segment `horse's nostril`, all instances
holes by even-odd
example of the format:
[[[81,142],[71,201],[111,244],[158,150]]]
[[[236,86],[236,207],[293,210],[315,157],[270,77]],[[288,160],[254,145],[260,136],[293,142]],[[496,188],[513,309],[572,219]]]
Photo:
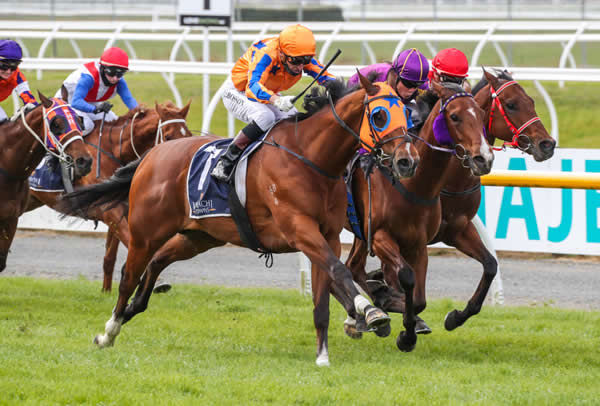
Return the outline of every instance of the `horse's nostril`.
[[[472,158],[474,162],[478,165],[485,165],[485,159],[481,156],[479,155]]]
[[[552,151],[555,147],[556,142],[553,140],[545,140],[541,142],[540,143],[540,149],[544,152],[546,153]]]
[[[399,168],[409,168],[410,166],[410,160],[406,158],[404,158],[397,161],[397,164]]]

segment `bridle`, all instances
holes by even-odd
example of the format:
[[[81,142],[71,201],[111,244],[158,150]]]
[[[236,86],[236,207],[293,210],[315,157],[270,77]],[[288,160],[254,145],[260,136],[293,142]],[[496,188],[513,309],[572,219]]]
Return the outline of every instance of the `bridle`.
[[[503,150],[508,146],[520,149],[523,151],[527,151],[532,145],[531,139],[526,135],[522,134],[523,131],[532,124],[541,120],[538,116],[531,118],[518,128],[514,126],[508,117],[500,101],[499,94],[505,89],[510,86],[517,84],[517,81],[512,80],[503,84],[496,90],[494,89],[492,84],[490,82],[490,89],[492,100],[488,129],[491,132],[494,108],[497,107],[504,119],[508,127],[513,134],[512,142],[504,142],[501,147],[492,147],[495,151]],[[520,139],[526,141],[526,147],[521,147],[519,143]]]
[[[162,128],[168,124],[177,123],[186,123],[186,119],[172,119],[163,122],[159,117],[159,121],[156,134],[154,146],[159,144],[165,142],[164,133]],[[141,158],[141,155],[137,151],[134,144],[134,123],[135,119],[140,112],[136,112],[132,118],[130,129],[130,141],[134,152],[137,158]]]

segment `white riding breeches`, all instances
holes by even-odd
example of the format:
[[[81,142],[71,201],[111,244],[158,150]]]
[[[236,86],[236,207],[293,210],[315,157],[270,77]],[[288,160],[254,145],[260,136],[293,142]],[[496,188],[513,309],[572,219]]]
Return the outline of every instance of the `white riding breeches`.
[[[2,107],[0,107],[0,121],[5,120],[9,117],[7,115],[6,113]]]
[[[77,115],[82,117],[83,121],[84,127],[82,131],[82,135],[85,136],[92,132],[94,128],[94,121],[98,120],[102,120],[104,113],[102,112],[96,114],[83,112],[77,109],[73,109]],[[118,116],[112,111],[108,111],[110,112],[106,113],[105,122],[109,122],[114,121],[118,119]]]
[[[222,96],[222,100],[227,110],[233,114],[238,119],[246,123],[254,122],[259,126],[261,130],[266,131],[271,128],[272,125],[278,121],[297,114],[296,108],[292,108],[289,112],[284,112],[272,105],[249,100],[245,93],[236,89],[230,78],[225,82]]]

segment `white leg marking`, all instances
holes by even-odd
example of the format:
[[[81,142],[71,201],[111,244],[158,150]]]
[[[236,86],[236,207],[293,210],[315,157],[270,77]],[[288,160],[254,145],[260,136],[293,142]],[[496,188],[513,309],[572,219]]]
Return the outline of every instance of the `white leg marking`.
[[[316,361],[316,365],[320,367],[326,366],[330,366],[330,364],[327,350],[324,350],[318,355]]]
[[[116,337],[119,333],[121,328],[122,323],[122,319],[115,319],[114,315],[105,323],[105,334],[96,336],[95,341],[100,348],[104,348],[113,345]]]

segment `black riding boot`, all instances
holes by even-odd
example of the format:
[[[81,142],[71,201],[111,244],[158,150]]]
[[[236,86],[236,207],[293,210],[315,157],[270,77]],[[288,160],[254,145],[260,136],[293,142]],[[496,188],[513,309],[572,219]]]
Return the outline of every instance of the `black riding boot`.
[[[233,168],[247,146],[250,144],[251,140],[242,130],[238,134],[234,139],[224,154],[222,155],[211,173],[214,178],[220,181],[227,182],[231,176]]]

